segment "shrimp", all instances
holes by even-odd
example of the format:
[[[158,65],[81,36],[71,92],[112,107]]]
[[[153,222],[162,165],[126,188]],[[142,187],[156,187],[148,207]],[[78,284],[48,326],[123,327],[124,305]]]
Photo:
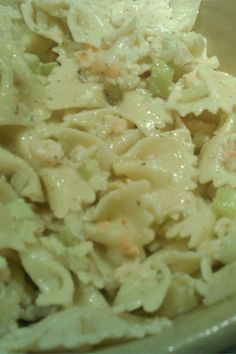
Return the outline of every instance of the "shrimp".
[[[191,72],[184,76],[184,81],[186,88],[192,87],[193,86],[199,83],[200,83],[200,81],[197,77],[195,72]]]
[[[119,282],[123,282],[128,278],[133,275],[137,274],[137,273],[139,270],[139,265],[136,263],[132,263],[130,264],[126,263],[122,265],[115,271],[115,279]]]
[[[128,129],[127,122],[125,119],[119,119],[117,120],[112,124],[111,128],[110,135],[114,135],[116,136],[121,135],[125,133],[126,133],[127,129]]]
[[[43,139],[33,138],[30,142],[29,148],[33,159],[37,161],[41,164],[45,164],[47,165],[54,166],[58,164],[62,158],[64,154],[61,144],[52,140],[53,139]]]
[[[91,73],[97,75],[103,75],[111,78],[115,78],[119,77],[121,70],[120,64],[118,62],[108,63],[107,63],[101,59],[98,59],[92,63],[91,69]]]
[[[139,248],[131,241],[129,236],[126,234],[125,233],[122,237],[122,250],[125,256],[130,257],[134,256],[139,254],[140,252]]]
[[[95,75],[103,75],[112,78],[117,78],[120,76],[121,70],[121,64],[119,61],[115,60],[114,59],[111,63],[107,61],[102,58],[102,53],[95,53],[96,49],[92,47],[88,47],[88,50],[82,50],[78,51],[75,55],[76,61],[79,65],[80,67],[85,68],[89,68],[92,74]]]
[[[85,62],[88,58],[88,53],[84,51],[81,51],[76,54],[76,59],[79,64],[81,64]]]

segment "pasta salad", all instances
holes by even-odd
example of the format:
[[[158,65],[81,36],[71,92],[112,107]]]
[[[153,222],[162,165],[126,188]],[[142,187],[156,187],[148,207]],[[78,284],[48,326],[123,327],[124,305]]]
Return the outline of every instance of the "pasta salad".
[[[85,350],[95,345],[142,337],[160,333],[170,326],[174,317],[200,306],[207,306],[222,300],[236,293],[236,283],[231,281],[236,275],[236,112],[236,78],[220,71],[218,58],[208,56],[206,38],[193,31],[201,0],[0,0],[0,305],[0,352],[45,352]]]

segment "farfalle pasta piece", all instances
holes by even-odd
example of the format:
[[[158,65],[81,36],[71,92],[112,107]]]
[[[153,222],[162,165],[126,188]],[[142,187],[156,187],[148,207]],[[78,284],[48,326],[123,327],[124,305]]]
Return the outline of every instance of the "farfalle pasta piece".
[[[21,309],[20,308],[20,301],[19,292],[13,289],[11,289],[11,286],[4,285],[3,281],[0,284],[0,310],[1,314],[0,319],[0,338],[12,331],[16,330],[18,326],[17,324],[17,320],[20,314]]]
[[[46,126],[42,124],[42,125],[36,127],[19,133],[16,137],[14,144],[14,150],[17,150],[18,154],[25,160],[39,173],[40,169],[44,167],[54,167],[67,164],[77,169],[90,158],[97,160],[96,163],[100,165],[101,170],[109,170],[113,161],[116,157],[110,146],[100,138],[89,132],[82,131],[74,127],[73,128],[63,124],[54,124]]]
[[[25,270],[38,288],[39,288],[40,292],[36,300],[36,304],[45,306],[50,305],[68,305],[72,303],[73,297],[74,287],[73,283],[72,278],[68,270],[55,259],[47,250],[43,248],[39,245],[28,247],[25,251],[20,253],[21,262]]]
[[[180,1],[171,0],[170,2],[170,6],[172,11],[172,15],[169,20],[170,21],[170,25],[173,29],[175,31],[185,32],[191,31],[195,23],[199,9],[200,4],[200,0],[189,0],[186,2],[182,0]]]
[[[188,211],[186,217],[181,221],[176,223],[168,230],[166,234],[167,238],[177,238],[175,237],[189,238],[189,244],[188,244],[190,248],[198,248],[201,244],[201,243],[214,237],[214,226],[216,222],[216,217],[214,212],[211,207],[211,205],[206,203],[203,199],[196,199],[196,204],[194,209],[190,214]],[[195,226],[193,229],[193,224]]]
[[[5,258],[0,255],[0,281],[3,283],[5,283],[9,281],[10,279],[10,270],[9,270],[7,262]]]
[[[1,57],[0,67],[1,79],[0,89],[1,97],[0,101],[1,103],[1,120],[0,120],[2,124],[9,122],[8,125],[11,121],[14,125],[18,119],[16,119],[15,114],[15,113],[17,109],[17,102],[12,98],[18,95],[18,91],[16,87],[14,87],[14,74],[12,68],[8,67],[7,62],[7,58]],[[9,29],[10,25],[11,24],[5,22],[5,26]],[[1,43],[0,46],[1,50],[3,50],[4,46],[3,47]],[[4,45],[4,37],[2,40]],[[0,15],[1,16],[0,20],[2,21],[2,16]],[[2,29],[1,32],[2,34]]]
[[[236,224],[235,220],[232,220],[225,236],[219,240],[218,245],[216,252],[213,253],[214,258],[225,264],[229,264],[236,261],[235,249],[236,245],[236,239],[235,235],[236,229]]]
[[[200,33],[190,32],[178,32],[176,33],[175,33],[174,37],[172,36],[172,40],[174,38],[174,43],[182,42],[183,49],[185,47],[186,52],[184,54],[186,55],[183,55],[184,50],[180,51],[176,50],[176,58],[173,57],[172,60],[177,66],[188,64],[195,66],[197,61],[202,62],[208,62],[207,53],[206,43],[205,39]],[[188,56],[190,56],[190,61],[188,57]],[[167,54],[168,51],[165,49]],[[181,57],[182,55],[182,60],[180,59]]]
[[[37,202],[44,202],[45,198],[40,181],[38,175],[34,171],[24,160],[13,154],[4,148],[0,147],[0,172],[5,176],[11,178],[11,183],[20,196],[27,197],[31,200]]]
[[[171,281],[171,274],[168,268],[164,264],[154,265],[153,264],[144,262],[133,274],[127,277],[125,281],[121,284],[114,301],[114,311],[117,313],[121,313],[127,311],[133,311],[137,309],[142,308],[147,312],[153,312],[157,310],[161,305],[164,299],[170,285]]]
[[[72,108],[93,108],[100,107],[105,105],[105,99],[103,95],[103,88],[100,84],[86,83],[81,83],[71,79],[71,81],[66,82],[62,80],[61,84],[54,79],[48,87],[48,92],[49,100],[48,107],[53,110],[67,109]]]
[[[34,123],[45,120],[50,117],[50,111],[46,108],[47,97],[45,88],[47,79],[35,71],[31,68],[24,50],[24,44],[21,43],[22,38],[14,38],[13,33],[13,24],[14,20],[10,19],[11,15],[11,8],[1,7],[0,22],[4,25],[0,29],[1,38],[0,49],[1,53],[0,70],[1,75],[0,92],[0,110],[1,116],[0,121],[0,125],[15,125],[28,127],[33,125]]]
[[[59,129],[53,133],[52,131],[52,134],[59,140],[63,147],[63,149],[67,154],[72,153],[74,149],[78,146],[83,146],[81,147],[88,148],[94,146],[100,145],[102,141],[102,140],[92,134],[83,131],[78,129],[64,127]]]
[[[10,183],[7,182],[5,178],[1,177],[3,178],[0,178],[0,201],[2,204],[6,204],[12,201],[13,201],[18,198],[16,191],[13,188]]]
[[[218,129],[213,137],[203,146],[199,159],[199,179],[201,183],[205,183],[212,182],[215,187],[219,187],[225,185],[232,187],[236,187],[235,172],[235,151],[236,147],[235,145],[236,137],[235,114],[233,113],[228,116],[226,122]]]
[[[225,266],[219,270],[213,273],[208,281],[202,284],[201,288],[197,289],[204,298],[203,302],[206,305],[210,305],[215,303],[219,301],[225,300],[236,293],[236,284],[233,280],[236,274],[236,261]]]
[[[52,72],[48,79],[49,82],[47,86],[48,102],[48,108],[52,110],[56,110],[74,108],[90,108],[90,109],[103,107],[107,105],[103,90],[103,85],[99,83],[93,82],[81,82],[78,75],[78,69],[76,65],[75,60],[66,58],[64,49],[58,49],[59,57],[59,61],[61,65],[55,68]]]
[[[195,1],[191,0],[187,2],[180,2],[161,0],[157,3],[153,3],[148,0],[146,0],[136,4],[129,0],[126,4],[118,3],[117,1],[112,12],[113,16],[113,22],[117,24],[128,19],[136,18],[138,27],[141,31],[146,28],[150,31],[157,33],[166,29],[170,29],[172,31],[190,31],[194,23],[197,15],[200,2],[199,0]],[[158,13],[158,16],[153,16],[154,13]]]
[[[236,101],[236,79],[228,74],[215,70],[212,68],[201,63],[194,71],[184,75],[175,85],[168,99],[167,107],[178,112],[183,117],[191,113],[198,117],[205,110],[215,114],[221,110],[228,114],[231,113]]]
[[[119,2],[104,1],[103,7],[107,9],[104,17],[103,8],[97,6],[96,1],[91,1],[89,5],[85,6],[82,4],[72,6],[68,16],[68,24],[76,41],[80,43],[86,43],[86,46],[80,46],[84,49],[78,51],[78,62],[81,68],[86,70],[82,75],[91,77],[94,75],[100,81],[105,82],[106,91],[111,98],[112,103],[114,95],[116,102],[117,95],[113,92],[118,88],[123,93],[140,87],[145,88],[146,84],[141,75],[149,71],[151,66],[150,60],[146,60],[149,56],[152,60],[160,57],[162,46],[162,37],[168,32],[167,28],[171,28],[171,37],[175,29],[180,27],[184,28],[183,21],[187,27],[186,20],[195,18],[200,1],[194,2],[186,13],[187,4],[181,4],[181,8],[177,6],[179,15],[176,18],[176,5],[172,4],[165,0],[156,4],[146,0],[141,2],[135,3],[133,1]],[[80,16],[75,14],[76,9],[87,19],[87,23],[82,23]],[[183,45],[175,50],[176,56],[181,52],[185,44],[181,43]],[[88,23],[91,28],[97,28],[96,32],[88,32]],[[153,16],[153,13],[158,13],[158,16]],[[184,60],[185,52],[182,56],[182,61]],[[100,29],[102,25],[106,27]],[[183,22],[178,19],[181,17]],[[96,11],[96,15],[92,14]],[[188,14],[188,16],[182,16]]]
[[[143,137],[142,133],[137,129],[129,129],[125,134],[112,138],[112,140],[110,146],[112,150],[115,154],[120,155],[126,152],[134,145]]]
[[[116,155],[108,144],[100,138],[90,133],[74,128],[68,127],[63,124],[57,124],[41,131],[36,129],[22,134],[18,140],[17,147],[26,160],[37,170],[41,167],[53,167],[68,166],[78,171],[79,174],[86,180],[93,176],[99,172],[101,178],[106,180],[110,174],[109,170],[110,170],[112,163],[116,157]],[[49,151],[46,153],[45,148]]]
[[[218,237],[212,240],[207,241],[202,243],[200,250],[204,256],[209,258],[210,264],[210,269],[215,261],[219,262],[223,264],[230,264],[236,261],[235,246],[236,248],[236,239],[235,235],[236,229],[236,220],[232,219],[220,218],[215,225],[215,232]],[[222,227],[224,230],[223,232]]]
[[[175,68],[176,73],[180,68],[180,71],[188,72],[189,71],[188,67],[196,67],[197,63],[207,62],[206,48],[206,44],[204,38],[200,34],[193,32],[182,32],[168,33],[168,32],[163,34],[162,41],[162,45],[160,49],[160,39],[158,39],[154,36],[153,40],[151,44],[151,48],[156,52],[156,57],[160,56],[168,63],[173,63]],[[159,50],[161,54],[158,53]]]
[[[99,289],[105,289],[108,291],[114,291],[114,289],[118,288],[117,280],[115,279],[114,274],[115,267],[107,256],[106,252],[104,252],[95,247],[93,248],[91,243],[88,242],[87,248],[85,245],[81,245],[81,249],[80,251],[78,245],[76,250],[76,248],[69,250],[68,261],[68,266],[73,272],[77,277],[83,286],[92,285]],[[85,254],[83,256],[81,251]],[[82,247],[86,248],[82,250]]]
[[[42,233],[42,226],[33,213],[29,206],[21,199],[17,199],[5,205],[0,202],[0,216],[1,220],[0,225],[0,249],[4,250],[8,249],[12,249],[18,251],[24,250],[27,245],[36,243],[36,235]]]
[[[42,245],[52,254],[55,255],[66,268],[73,272],[83,286],[92,284],[99,289],[108,289],[117,287],[114,277],[114,268],[107,256],[107,254],[98,248],[93,246],[92,242],[83,240],[81,234],[81,239],[72,235],[69,230],[62,228],[57,237],[53,236],[50,236],[41,240]]]
[[[12,331],[16,330],[19,326],[18,321],[22,316],[23,311],[24,313],[24,307],[29,306],[32,300],[31,295],[32,295],[30,285],[26,283],[23,271],[14,261],[10,260],[8,262],[2,257],[0,257],[0,309],[1,313],[0,320],[0,338]]]
[[[72,34],[74,41],[78,43],[85,43],[97,48],[99,48],[104,37],[114,29],[109,20],[107,13],[111,7],[111,1],[107,0],[102,0],[102,3],[98,3],[93,0],[87,5],[82,2],[71,2],[69,11],[68,12],[67,22]]]
[[[59,20],[55,17],[50,15],[50,13],[45,11],[34,5],[34,1],[30,0],[26,0],[21,6],[22,14],[26,23],[29,27],[31,31],[36,33],[46,38],[48,38],[58,43],[58,44],[62,44],[65,38],[65,34],[62,26]]]
[[[172,273],[185,273],[191,275],[198,271],[200,266],[201,256],[200,252],[189,251],[179,250],[171,248],[171,244],[159,251],[154,252],[147,260],[146,262],[154,265],[162,263],[168,267]]]
[[[80,130],[84,130],[99,137],[103,139],[104,138],[111,134],[118,124],[121,119],[118,115],[117,107],[111,106],[102,108],[89,110],[73,114],[69,114],[64,117],[64,121],[68,127],[75,128],[79,128]]]
[[[31,0],[35,7],[36,7],[39,9],[43,10],[47,13],[48,13],[55,18],[57,18],[63,21],[64,22],[66,22],[67,13],[69,8],[70,2],[71,1],[65,0],[56,0],[56,2],[52,2],[49,0]]]
[[[162,222],[165,217],[172,216],[185,210],[191,198],[189,191],[195,189],[195,184],[193,180],[195,173],[195,166],[196,159],[193,153],[193,146],[188,131],[184,129],[180,129],[174,131],[160,134],[154,137],[148,137],[141,140],[115,162],[113,166],[116,175],[120,175],[125,176],[134,180],[145,179],[149,181],[151,185],[151,192],[144,195],[140,198],[141,204],[153,213],[157,222]]]
[[[150,227],[153,220],[152,215],[139,204],[139,198],[149,190],[149,183],[146,181],[140,181],[136,182],[131,182],[116,190],[110,192],[102,198],[96,207],[91,212],[89,216],[89,223],[85,225],[85,231],[89,239],[102,244],[112,247],[120,247],[124,254],[128,257],[140,253],[140,247],[152,241],[154,237],[154,234]]]
[[[167,110],[165,101],[160,98],[153,98],[146,92],[140,93],[136,91],[132,91],[126,93],[122,101],[118,107],[118,111],[120,115],[135,124],[144,135],[148,136],[152,135],[156,135],[157,131],[162,129],[167,125],[173,123],[173,118],[168,110]]]
[[[65,123],[68,128],[76,128],[80,129],[79,133],[84,135],[84,130],[91,135],[98,137],[104,141],[105,139],[106,151],[110,150],[112,152],[120,154],[125,152],[141,138],[142,134],[140,130],[136,129],[134,124],[126,119],[120,117],[117,107],[111,106],[107,107],[93,110],[84,111],[74,114],[68,114],[64,119]],[[114,153],[112,159],[113,161],[114,157]],[[62,133],[62,139],[63,137],[63,131]]]
[[[159,308],[158,313],[160,315],[164,315],[172,318],[183,313],[191,310],[199,306],[200,301],[199,296],[196,290],[196,280],[187,274],[183,273],[177,273],[172,276],[171,283],[169,287],[161,307]]]
[[[58,129],[57,125],[53,124],[53,126],[47,126],[43,123],[31,128],[18,131],[15,136],[14,143],[12,143],[12,150],[26,163],[31,166],[38,175],[40,168],[45,167],[50,167],[57,166],[61,164],[64,157],[64,153],[62,145],[55,138],[55,134]],[[54,132],[52,135],[52,131]]]
[[[81,285],[79,282],[76,286],[75,295],[74,294],[76,305],[77,305],[81,307],[93,306],[95,308],[109,308],[109,305],[106,299],[103,295],[97,288],[92,285]]]
[[[150,319],[128,314],[119,316],[114,314],[109,308],[102,308],[91,306],[91,302],[89,306],[77,307],[73,307],[69,309],[57,312],[36,324],[25,328],[16,330],[14,334],[10,334],[1,341],[0,348],[2,350],[14,351],[16,350],[26,351],[30,348],[34,347],[38,351],[49,351],[54,348],[58,350],[66,350],[78,348],[85,348],[91,345],[97,344],[106,340],[113,340],[125,337],[126,339],[133,338],[141,338],[149,334],[155,334],[170,326],[170,321],[165,318],[158,318]],[[101,321],[94,321],[94,318],[99,318]],[[80,334],[78,337],[78,331]]]
[[[50,207],[57,218],[64,218],[68,211],[80,211],[82,203],[88,204],[92,204],[95,200],[95,193],[89,185],[80,177],[79,173],[72,168],[67,166],[59,166],[54,168],[47,168],[41,169],[40,175],[46,190],[47,195]]]

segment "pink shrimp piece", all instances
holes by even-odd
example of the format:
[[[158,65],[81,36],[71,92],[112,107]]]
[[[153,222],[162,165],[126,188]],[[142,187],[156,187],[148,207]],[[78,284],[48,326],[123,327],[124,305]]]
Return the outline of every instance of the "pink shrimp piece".
[[[46,164],[52,166],[54,166],[58,164],[62,158],[64,154],[61,144],[51,139],[43,139],[33,138],[30,143],[30,149],[32,157],[37,160],[40,164]]]

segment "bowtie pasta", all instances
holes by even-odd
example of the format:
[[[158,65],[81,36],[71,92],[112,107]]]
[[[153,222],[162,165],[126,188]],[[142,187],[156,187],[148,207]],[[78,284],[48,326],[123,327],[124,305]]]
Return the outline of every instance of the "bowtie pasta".
[[[218,58],[208,56],[206,39],[193,31],[201,0],[0,0],[0,297],[0,352],[63,352],[88,349],[95,345],[142,337],[160,333],[170,326],[174,317],[202,305],[210,305],[236,293],[236,283],[231,281],[236,275],[236,78],[218,70]]]

